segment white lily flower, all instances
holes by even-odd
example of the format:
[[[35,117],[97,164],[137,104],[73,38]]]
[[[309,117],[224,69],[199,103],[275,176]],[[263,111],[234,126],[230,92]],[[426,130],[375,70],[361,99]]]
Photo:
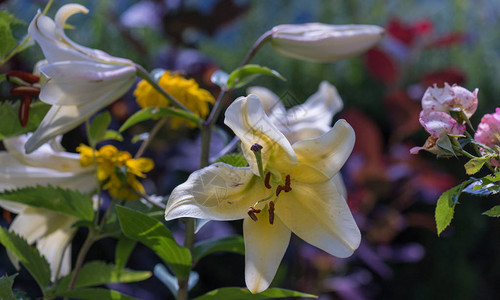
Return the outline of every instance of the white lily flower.
[[[61,7],[56,14],[55,21],[39,12],[29,26],[28,33],[40,46],[49,64],[41,66],[39,70],[42,75],[42,86],[40,94],[40,100],[52,106],[40,125],[26,145],[26,152],[30,153],[51,139],[74,128],[89,118],[100,109],[110,104],[124,94],[135,83],[136,69],[133,62],[129,60],[112,56],[102,51],[85,47],[77,44],[70,40],[64,33],[64,28],[67,18],[76,13],[89,13],[85,7],[77,4],[68,4]]]
[[[308,23],[304,24],[288,24],[275,26],[272,30],[270,42],[273,48],[278,52],[286,56],[299,59],[316,62],[329,62],[344,59],[362,53],[375,45],[382,37],[384,33],[384,28],[374,25],[331,25],[319,23]]]
[[[96,189],[96,182],[92,168],[82,168],[79,162],[80,158],[78,154],[63,152],[58,140],[51,145],[45,144],[29,155],[24,154],[24,145],[30,135],[24,135],[19,137],[4,139],[3,141],[7,151],[0,151],[0,191],[39,185],[49,185],[78,190],[85,193],[89,193]],[[48,260],[52,275],[51,281],[56,280],[56,273],[60,276],[68,274],[71,270],[71,247],[69,243],[76,229],[71,227],[77,220],[77,218],[45,209],[33,207],[10,201],[0,200],[0,206],[14,213],[18,214],[10,226],[10,230],[24,237],[28,243],[35,243],[41,254]],[[8,255],[17,267],[19,262],[14,256]]]
[[[225,115],[225,124],[229,126],[241,140],[243,152],[250,166],[246,167],[235,167],[222,163],[216,163],[192,173],[186,182],[175,188],[171,195],[166,208],[166,220],[187,217],[215,220],[231,220],[244,219],[243,229],[245,242],[245,277],[247,286],[252,293],[257,293],[267,289],[275,274],[288,245],[291,231],[307,242],[333,255],[340,257],[349,257],[359,245],[361,234],[344,199],[345,191],[337,189],[339,177],[336,176],[350,154],[354,145],[355,135],[351,126],[344,120],[338,121],[333,128],[320,137],[297,142],[292,145],[267,116],[259,99],[255,94],[235,100],[228,108]],[[254,150],[258,149],[262,159],[257,159]]]
[[[263,87],[251,87],[247,90],[248,94],[254,94],[258,96],[261,101],[265,111],[273,123],[285,136],[291,144],[304,139],[316,138],[330,130],[333,116],[343,108],[343,102],[336,88],[327,81],[320,82],[320,84],[317,92],[312,95],[303,103],[286,110],[283,104],[278,96],[269,90]]]

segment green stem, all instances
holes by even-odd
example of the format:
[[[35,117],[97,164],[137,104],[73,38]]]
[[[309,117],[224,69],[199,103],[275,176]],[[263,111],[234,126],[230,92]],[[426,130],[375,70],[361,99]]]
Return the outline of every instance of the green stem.
[[[240,64],[239,67],[240,67],[246,64],[254,57],[257,52],[263,45],[266,42],[271,38],[272,34],[272,30],[269,30],[260,37],[259,38],[254,44],[243,60]]]
[[[68,290],[73,290],[75,284],[79,273],[83,264],[84,260],[85,257],[89,250],[92,245],[96,240],[94,237],[95,233],[94,231],[90,229],[89,233],[78,255],[77,259],[71,280]]]
[[[87,119],[85,123],[87,138],[92,149],[93,160],[93,164],[95,169],[96,175],[95,173],[96,185],[97,188],[96,193],[98,198],[97,201],[97,208],[95,216],[94,221],[96,225],[98,224],[100,209],[102,203],[101,190],[101,185],[97,175],[98,166],[96,154],[96,145],[92,139],[91,140],[90,131],[90,123],[88,119]]]
[[[147,139],[143,142],[138,150],[135,155],[135,158],[138,158],[142,156],[144,152],[151,142],[155,136],[167,121],[167,117],[164,117],[157,122],[151,131]]]

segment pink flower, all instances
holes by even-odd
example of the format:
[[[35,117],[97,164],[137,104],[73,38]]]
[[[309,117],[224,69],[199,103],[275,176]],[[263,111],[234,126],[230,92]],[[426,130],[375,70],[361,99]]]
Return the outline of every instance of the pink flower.
[[[452,117],[448,113],[439,111],[431,111],[427,113],[421,111],[419,120],[421,124],[427,132],[431,135],[422,147],[415,147],[410,149],[410,153],[417,154],[420,150],[424,150],[428,151],[437,155],[443,155],[448,153],[439,148],[436,144],[439,138],[445,135],[449,135],[456,136],[463,135],[466,128],[465,124],[460,124]]]
[[[438,111],[432,111],[426,114],[423,110],[420,114],[419,121],[426,131],[434,137],[439,138],[445,134],[454,135],[463,135],[466,128],[465,124],[458,124],[456,120],[448,114],[444,112]]]
[[[496,108],[496,112],[492,114],[485,114],[482,118],[474,137],[478,141],[482,143],[487,146],[491,147],[499,144],[500,126],[500,108]]]
[[[451,110],[461,109],[469,119],[473,115],[477,108],[478,103],[477,94],[479,89],[475,89],[473,93],[460,86],[456,85],[451,86],[446,82],[444,88],[440,88],[436,85],[427,89],[422,99],[422,108],[424,113],[427,114],[434,111],[447,113]]]

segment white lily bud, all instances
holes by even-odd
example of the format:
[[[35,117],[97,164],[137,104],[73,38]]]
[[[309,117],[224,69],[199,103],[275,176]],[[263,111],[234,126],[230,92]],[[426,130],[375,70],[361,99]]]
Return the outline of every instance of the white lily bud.
[[[283,55],[299,59],[316,62],[330,62],[347,58],[362,53],[375,45],[382,37],[384,33],[384,29],[375,25],[331,25],[319,23],[307,23],[305,24],[295,24],[279,25],[273,28],[270,41],[273,48]]]

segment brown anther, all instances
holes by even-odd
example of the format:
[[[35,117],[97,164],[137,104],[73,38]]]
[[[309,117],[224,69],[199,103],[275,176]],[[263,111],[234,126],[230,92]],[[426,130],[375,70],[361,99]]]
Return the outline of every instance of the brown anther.
[[[270,180],[271,174],[269,171],[266,175],[264,183],[266,188],[269,189],[271,189]]]
[[[251,210],[250,211],[249,209],[248,214],[253,221],[257,221],[258,219],[254,212]]]
[[[38,83],[40,80],[39,76],[37,76],[33,74],[27,72],[15,70],[13,70],[9,72],[8,71],[7,78],[10,82],[10,77],[16,77],[24,81],[29,84],[31,84]]]
[[[251,210],[255,213],[260,213],[261,211],[262,210],[254,207],[255,206],[250,206],[250,210]]]
[[[285,184],[285,192],[288,192],[292,190],[291,185],[290,187],[291,182],[290,175],[286,175]]]
[[[273,201],[271,200],[269,203],[269,211],[268,209],[269,215],[269,223],[272,225],[274,221],[274,216],[275,206]]]
[[[28,95],[29,96],[38,96],[40,93],[40,89],[39,87],[25,86],[17,86],[10,89],[9,92],[12,95],[20,95],[24,96]]]
[[[254,152],[259,152],[263,147],[260,145],[256,143],[254,144],[250,147],[250,150]]]
[[[276,189],[276,196],[280,196],[279,195],[281,191],[286,189],[286,187],[281,185],[279,185]]]
[[[22,127],[26,127],[27,124],[29,119],[29,115],[30,105],[32,101],[32,98],[29,96],[24,96],[24,100],[20,103],[18,114],[18,117]]]

